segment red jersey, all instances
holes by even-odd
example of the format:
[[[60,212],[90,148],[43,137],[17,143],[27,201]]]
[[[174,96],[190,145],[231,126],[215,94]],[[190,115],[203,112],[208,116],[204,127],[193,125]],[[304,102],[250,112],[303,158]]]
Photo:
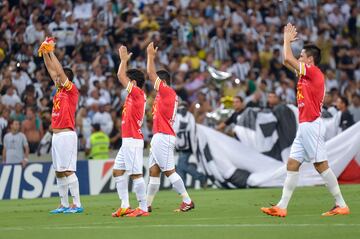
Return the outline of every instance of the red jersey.
[[[153,134],[160,133],[171,135],[175,136],[175,132],[173,128],[173,124],[175,119],[178,101],[175,91],[158,78],[157,77],[154,87],[158,92],[156,96],[154,104],[152,109],[153,119]]]
[[[321,110],[324,97],[325,93],[325,85],[324,76],[320,69],[314,65],[308,65],[304,63],[300,63],[300,67],[299,78],[297,85],[297,101],[299,112],[299,122],[311,122],[317,119],[321,114]]]
[[[143,139],[143,135],[141,131],[141,127],[143,122],[145,111],[146,96],[143,90],[129,82],[127,87],[128,95],[125,102],[124,107],[122,114],[122,138],[128,138]]]
[[[77,106],[79,93],[75,85],[71,81],[67,80],[62,88],[58,88],[56,93],[53,99],[52,120],[52,129],[62,129],[69,128],[75,131],[75,114]]]

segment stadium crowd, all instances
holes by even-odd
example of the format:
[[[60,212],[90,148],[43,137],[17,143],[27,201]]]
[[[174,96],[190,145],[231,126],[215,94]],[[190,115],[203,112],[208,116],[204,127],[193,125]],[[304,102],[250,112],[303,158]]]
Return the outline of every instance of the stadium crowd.
[[[56,53],[63,66],[71,67],[75,75],[74,81],[80,93],[76,122],[80,141],[80,149],[84,150],[86,144],[85,139],[91,135],[91,124],[100,124],[102,131],[109,135],[112,147],[117,150],[121,144],[121,114],[127,91],[119,85],[116,73],[119,63],[118,48],[124,43],[133,54],[129,67],[146,69],[146,46],[152,41],[159,47],[157,64],[172,73],[173,87],[181,99],[188,102],[197,122],[206,124],[207,113],[224,106],[225,100],[239,95],[246,107],[268,107],[268,97],[278,97],[282,103],[296,104],[296,75],[282,66],[282,34],[284,25],[288,22],[296,24],[300,39],[292,45],[298,54],[303,45],[310,42],[317,44],[322,51],[321,68],[326,76],[326,101],[324,107],[339,106],[339,99],[347,108],[355,122],[360,120],[360,6],[357,0],[248,1],[244,0],[199,1],[181,0],[93,0],[47,0],[43,1],[29,0],[8,1],[3,0],[0,7],[0,92],[1,96],[0,111],[0,145],[11,120],[18,120],[28,141],[31,153],[36,152],[41,140],[49,138],[52,102],[55,88],[37,52],[39,46],[46,36],[56,37]],[[155,93],[148,81],[146,85],[147,103],[147,113],[143,131],[147,142],[151,136],[151,108]],[[216,80],[208,71],[208,66],[233,75],[227,80]]]

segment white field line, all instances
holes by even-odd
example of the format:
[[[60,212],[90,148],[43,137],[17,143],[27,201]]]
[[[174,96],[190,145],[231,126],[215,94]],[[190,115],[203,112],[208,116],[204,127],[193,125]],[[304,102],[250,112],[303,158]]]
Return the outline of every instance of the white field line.
[[[69,226],[48,226],[38,227],[34,226],[30,227],[6,227],[0,228],[0,231],[15,231],[38,230],[63,230],[86,229],[86,230],[93,229],[122,229],[145,228],[180,228],[184,227],[189,228],[259,228],[264,227],[270,228],[293,227],[360,227],[360,224],[343,224],[339,223],[325,224],[172,224],[144,225],[140,223],[137,225],[107,225],[109,226],[104,225],[100,226],[100,222],[98,226],[83,226],[79,225]]]
[[[105,225],[118,224],[120,219],[114,219],[114,221],[106,222],[99,222],[87,223],[86,225],[82,224],[75,225],[73,224],[62,224],[59,228],[70,228],[74,229],[79,228],[79,229],[83,228],[92,227],[98,225],[102,225],[101,229],[107,226],[103,226]],[[0,231],[22,230],[35,229],[39,229],[43,228],[46,229],[53,228],[46,225],[39,225],[33,226],[6,227],[0,227]],[[187,218],[177,218],[177,220],[195,221],[208,220],[221,220],[221,218],[213,217],[194,218],[190,218],[186,217]],[[260,225],[271,227],[272,225],[276,226],[287,225],[302,225],[300,224],[219,224],[222,225],[245,225],[240,227],[245,227],[248,225],[255,225],[255,227],[260,227]],[[260,215],[258,216],[249,216],[227,217],[223,219],[232,219],[257,218],[269,218],[269,215]],[[166,225],[159,224],[155,225],[146,225],[152,227],[162,227],[160,226],[169,227],[171,226],[176,227],[182,227],[186,224],[182,224]],[[296,215],[296,217],[310,217],[319,216],[316,214],[304,214],[300,215]],[[137,225],[128,225],[124,227],[127,228],[135,228],[140,227]],[[217,224],[194,224],[197,225],[208,225],[203,227],[209,227],[209,225],[215,225]],[[351,225],[356,226],[358,224],[343,224],[345,225]],[[319,224],[322,225],[333,225],[331,224]],[[113,228],[118,228],[118,226],[113,226]],[[52,215],[55,216],[62,216],[60,215]],[[140,226],[144,228],[145,225]],[[284,219],[283,217],[278,219]],[[124,228],[123,226],[119,227]],[[306,225],[308,224],[303,224]]]

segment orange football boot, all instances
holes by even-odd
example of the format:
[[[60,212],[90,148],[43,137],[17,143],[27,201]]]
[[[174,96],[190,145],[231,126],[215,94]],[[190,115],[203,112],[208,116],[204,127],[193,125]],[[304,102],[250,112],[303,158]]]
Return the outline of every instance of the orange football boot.
[[[130,213],[125,216],[128,217],[139,217],[144,216],[148,216],[151,214],[148,212],[146,212],[139,208],[137,208]]]
[[[346,215],[350,214],[350,210],[349,207],[345,206],[347,207],[340,207],[337,205],[335,206],[330,210],[324,213],[322,213],[322,216],[329,216],[342,215]]]
[[[272,216],[285,217],[287,216],[287,209],[283,209],[276,206],[271,206],[273,207],[267,207],[269,208],[263,207],[262,206],[261,211],[264,213]]]
[[[115,212],[112,213],[112,217],[122,217],[133,212],[134,210],[133,211],[130,207],[128,208],[120,208]]]

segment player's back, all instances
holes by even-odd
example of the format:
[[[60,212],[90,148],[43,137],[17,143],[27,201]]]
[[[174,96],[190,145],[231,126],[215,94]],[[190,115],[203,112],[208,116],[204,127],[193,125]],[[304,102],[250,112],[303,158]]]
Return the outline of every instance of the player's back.
[[[174,133],[173,124],[175,119],[177,107],[178,102],[176,92],[170,87],[165,84],[160,80],[158,90],[153,107],[153,134],[160,133],[167,134],[175,136],[175,131]]]
[[[52,129],[60,129],[69,128],[75,131],[75,114],[77,106],[78,98],[79,93],[75,85],[68,80],[62,88],[58,88],[56,93],[53,99],[52,120]]]
[[[130,82],[131,86],[127,88],[129,94],[128,95],[125,102],[124,107],[122,114],[122,138],[128,138],[143,139],[143,135],[141,131],[141,127],[142,125],[145,112],[146,100],[146,96],[143,90],[138,87],[133,85]]]
[[[300,63],[299,80],[297,86],[297,100],[299,111],[299,122],[311,122],[317,119],[321,114],[322,103],[324,98],[325,92],[325,79],[323,74],[319,68],[314,65],[309,65],[304,63]]]

